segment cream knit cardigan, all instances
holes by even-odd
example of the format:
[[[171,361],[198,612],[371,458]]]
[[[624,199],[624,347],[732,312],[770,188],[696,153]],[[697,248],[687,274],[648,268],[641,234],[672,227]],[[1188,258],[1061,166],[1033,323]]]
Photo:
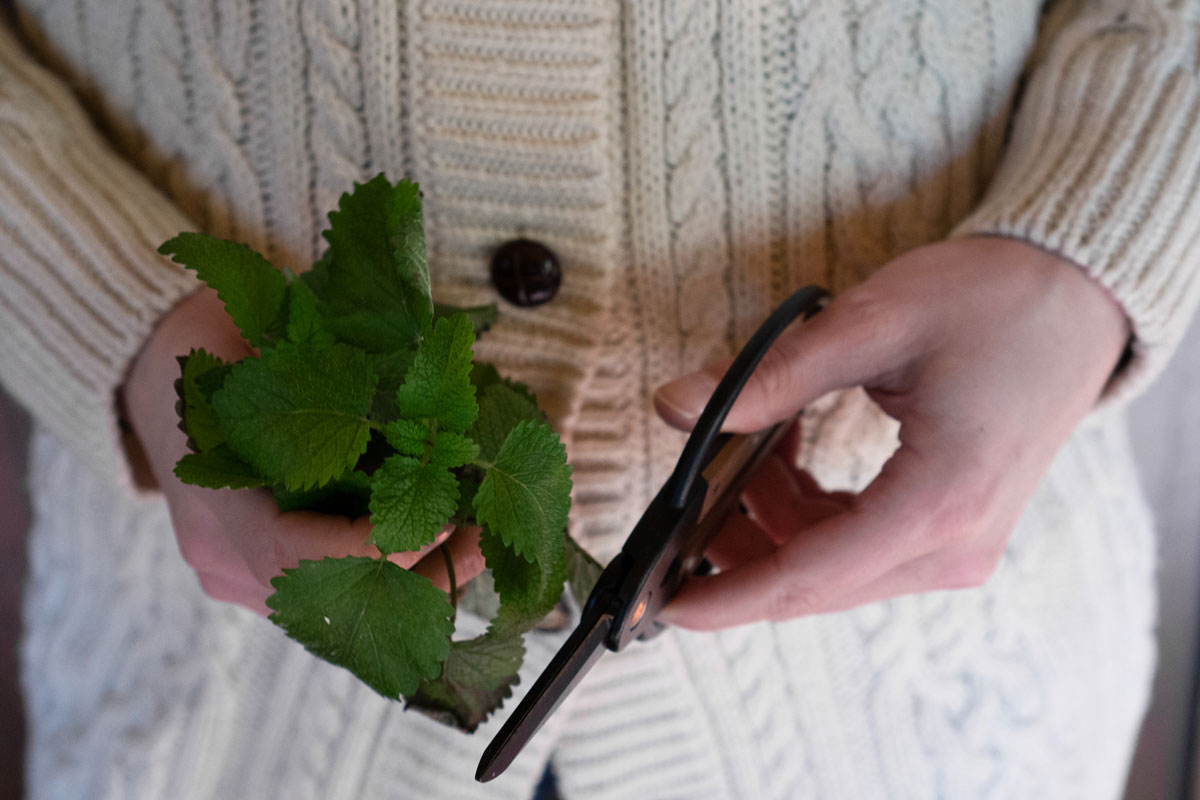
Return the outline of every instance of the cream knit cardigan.
[[[954,232],[1015,235],[1070,258],[1110,290],[1134,323],[1134,358],[1109,393],[1128,397],[1163,365],[1197,302],[1196,238],[1200,231],[1200,42],[1196,2],[1060,2],[1041,26],[1035,0],[662,0],[341,0],[26,0],[17,3],[20,35],[0,29],[0,378],[37,416],[33,482],[36,514],[23,660],[31,715],[31,785],[34,798],[524,798],[551,757],[567,798],[1103,798],[1117,795],[1153,671],[1153,540],[1116,413],[1094,414],[1060,455],[986,587],[898,599],[846,613],[702,636],[677,632],[603,660],[504,778],[484,787],[472,783],[473,764],[497,720],[468,738],[382,700],[342,671],[315,660],[259,618],[205,599],[177,554],[162,501],[129,492],[113,393],[155,321],[195,284],[153,249],[176,231],[198,229],[244,241],[296,269],[317,256],[325,213],[352,182],[380,172],[419,179],[426,196],[429,256],[438,299],[459,304],[494,301],[486,264],[494,246],[517,235],[543,240],[561,256],[566,277],[558,299],[534,310],[506,307],[480,354],[534,387],[569,440],[576,486],[572,525],[593,552],[610,557],[679,451],[680,438],[655,420],[648,398],[655,386],[735,347],[791,288],[815,281],[842,290],[896,254]],[[822,400],[808,424],[805,462],[827,486],[861,488],[894,445],[894,427],[856,392]],[[562,637],[533,634],[520,693]],[[1026,66],[1031,76],[1010,129],[1010,116]]]

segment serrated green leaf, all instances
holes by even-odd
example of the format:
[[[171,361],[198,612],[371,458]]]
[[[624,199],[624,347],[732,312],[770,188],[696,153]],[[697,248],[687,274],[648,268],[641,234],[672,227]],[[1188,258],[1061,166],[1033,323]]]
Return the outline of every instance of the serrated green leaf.
[[[356,347],[370,353],[394,352],[400,348],[413,346],[418,339],[408,339],[413,333],[406,313],[392,310],[362,310],[335,312],[320,303],[325,326],[334,336],[337,341]]]
[[[267,485],[267,481],[252,467],[240,459],[230,450],[222,445],[205,452],[185,454],[177,463],[173,472],[183,483],[216,489],[224,488],[239,489],[254,488]]]
[[[500,611],[493,625],[501,630],[523,632],[533,627],[555,607],[562,595],[567,574],[564,548],[560,546],[558,559],[546,568],[537,562],[531,562],[511,550],[499,536],[485,527],[480,535],[480,548],[501,600]]]
[[[231,372],[234,365],[233,363],[227,363],[205,371],[195,376],[195,383],[204,399],[210,404],[215,393],[222,388],[225,380]]]
[[[225,438],[210,402],[209,395],[202,392],[197,382],[198,378],[208,373],[220,370],[224,373],[225,362],[202,349],[194,349],[186,356],[182,356],[177,359],[181,367],[181,376],[176,386],[179,398],[180,428],[188,435],[189,445],[194,450],[201,452],[210,450],[224,442]]]
[[[535,560],[546,570],[562,556],[564,530],[570,508],[571,468],[567,463],[565,449],[550,426],[541,422],[524,421],[517,424],[505,440],[495,460],[488,467],[474,500],[477,519],[501,537],[505,544],[528,560]]]
[[[503,383],[513,390],[521,394],[536,406],[537,402],[534,394],[526,384],[503,377],[493,364],[485,362],[476,362],[472,364],[471,381],[479,391],[495,383]]]
[[[565,535],[564,543],[565,547],[565,562],[567,573],[567,577],[573,597],[581,610],[585,607],[590,595],[604,568],[569,535]]]
[[[391,422],[384,426],[383,432],[388,443],[397,450],[400,454],[419,458],[425,455],[426,447],[430,431],[430,426],[427,421],[402,419]]]
[[[372,405],[371,418],[380,422],[390,422],[400,417],[400,411],[396,401],[396,394],[415,358],[416,352],[415,350],[390,353],[373,353],[368,355],[373,369],[380,379]]]
[[[432,541],[446,524],[456,508],[458,496],[458,481],[448,468],[431,463],[423,464],[416,458],[398,455],[387,459],[373,477],[370,507],[373,527],[370,540],[384,553],[416,550]]]
[[[453,610],[444,592],[433,586],[428,579],[381,559],[351,557],[300,562],[297,568],[284,570],[284,575],[271,580],[276,591],[266,602],[274,612],[269,618],[318,657],[347,668],[383,696],[394,698],[414,693],[421,682],[437,678],[449,652]]]
[[[416,185],[405,180],[394,186],[381,174],[340,197],[338,210],[330,213],[330,228],[323,234],[331,246],[304,279],[319,299],[325,323],[338,339],[371,352],[392,352],[413,347],[430,328],[433,312],[426,261],[421,201]]]
[[[434,303],[434,319],[453,316],[458,313],[465,314],[471,322],[477,337],[495,324],[498,318],[498,307],[495,303],[478,306],[466,307],[458,307],[448,304]]]
[[[451,469],[470,463],[479,455],[479,448],[475,443],[462,434],[446,431],[438,431],[433,441],[430,456],[430,463]]]
[[[233,452],[275,483],[281,483],[290,490],[322,485],[353,468],[366,448],[371,433],[367,416],[376,381],[364,353],[344,345],[328,347],[282,343],[278,347],[263,352],[261,358],[246,358],[233,367],[221,390],[213,396],[213,406]]]
[[[435,418],[442,428],[459,433],[465,432],[476,419],[479,409],[475,399],[475,387],[470,381],[474,335],[470,322],[463,314],[438,320],[430,336],[423,341],[415,359],[395,397],[402,416],[409,418]]]
[[[272,488],[278,509],[282,512],[303,510],[355,518],[369,514],[369,503],[371,488],[371,476],[357,470],[352,470],[338,479],[316,488],[291,490],[279,485]]]
[[[283,269],[295,276],[296,281],[303,281],[306,286],[317,298],[317,302],[325,302],[325,296],[329,294],[329,274],[330,266],[334,261],[334,249],[326,247],[324,252],[312,264],[312,269],[297,275],[283,266]]]
[[[494,460],[508,435],[521,421],[544,421],[544,415],[538,408],[535,401],[525,393],[508,382],[501,379],[481,387],[478,398],[479,414],[468,434],[480,447],[480,458],[486,461]]]
[[[495,366],[491,363],[477,361],[472,364],[471,377],[470,375],[471,382],[476,386],[477,391],[491,384],[504,380]]]
[[[523,642],[519,634],[490,631],[470,640],[452,642],[440,677],[422,684],[417,693],[407,698],[407,706],[422,710],[448,713],[463,731],[472,732],[511,695],[512,686],[519,682],[518,671],[524,656]]]
[[[318,311],[318,302],[316,296],[303,280],[295,279],[288,284],[286,301],[287,315],[286,336],[289,341],[299,344],[307,343],[317,346],[328,346],[333,344],[335,340],[332,333],[328,330]]]
[[[246,245],[197,233],[183,233],[160,245],[159,253],[172,256],[172,260],[194,270],[202,280],[216,291],[231,318],[251,344],[259,347],[269,344],[270,338],[279,335],[285,323],[283,316],[287,279],[261,255]]]

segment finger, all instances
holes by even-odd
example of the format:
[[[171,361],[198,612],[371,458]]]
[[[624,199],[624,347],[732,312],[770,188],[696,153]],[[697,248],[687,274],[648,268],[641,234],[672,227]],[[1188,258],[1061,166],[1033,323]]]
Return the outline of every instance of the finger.
[[[928,484],[929,474],[916,454],[902,446],[854,505],[794,535],[772,554],[717,575],[689,580],[662,613],[664,620],[689,629],[718,629],[763,620],[780,620],[820,612],[898,566],[932,550],[938,542],[927,533],[929,503],[937,503]]]
[[[844,610],[905,595],[937,591],[953,591],[973,589],[984,585],[994,573],[1002,555],[1002,547],[996,552],[984,547],[971,547],[931,553],[897,567],[864,586],[834,601],[826,610],[832,612]]]
[[[453,565],[455,582],[459,590],[470,580],[478,575],[485,568],[484,559],[479,547],[480,529],[474,527],[458,530],[435,552],[431,552],[412,567],[413,571],[424,576],[444,591],[450,591],[450,582],[446,564],[447,553]]]
[[[722,570],[730,569],[742,564],[765,557],[776,549],[776,545],[767,534],[745,515],[741,513],[734,513],[727,518],[718,532],[705,550],[705,557],[715,566]]]
[[[800,413],[794,420],[781,438],[780,442],[777,447],[777,451],[786,465],[795,466],[799,464],[803,446],[803,413]]]
[[[187,497],[170,505],[171,520],[180,554],[186,564],[198,573],[223,573],[246,572],[245,561],[241,552],[226,535],[228,530],[220,516],[206,502],[187,502]],[[213,495],[212,490],[200,489]]]
[[[278,516],[273,557],[277,575],[282,568],[296,566],[300,560],[317,560],[328,557],[354,556],[376,558],[380,556],[378,548],[368,542],[372,527],[367,517],[352,519],[311,512],[287,512]],[[450,535],[450,529],[444,529],[437,537],[416,551],[405,551],[389,553],[388,560],[404,568],[410,568],[443,543]]]
[[[741,498],[748,514],[776,544],[783,544],[797,531],[811,526],[845,510],[849,505],[853,496],[842,492],[836,495],[825,493],[807,472],[790,467],[778,453],[766,457],[744,490]]]
[[[788,543],[763,557],[711,576],[689,579],[660,615],[665,622],[696,630],[716,630],[763,620],[781,620],[824,611],[835,601],[875,578],[884,568],[876,542],[884,532],[860,514],[845,512],[793,537]],[[874,557],[862,556],[874,550]]]
[[[352,556],[378,558],[381,551],[368,541],[372,530],[369,517],[351,518],[314,512],[300,511],[279,512],[272,497],[267,492],[230,492],[234,497],[224,498],[217,512],[229,537],[255,579],[265,586],[284,569],[296,567],[301,560],[318,560],[328,557]],[[392,553],[388,557],[391,562],[409,569],[449,535],[449,527],[435,539],[416,551]]]
[[[825,311],[803,325],[786,330],[766,353],[744,387],[725,422],[723,430],[734,432],[753,432],[794,416],[806,405],[829,391],[860,385],[873,385],[902,366],[910,354],[918,352],[916,342],[922,331],[921,321],[904,305],[888,302],[871,290],[861,286],[832,302]],[[690,431],[729,361],[710,366],[660,387],[654,398],[656,410],[669,425]]]
[[[388,555],[388,560],[406,569],[410,569],[422,560],[433,553],[439,547],[449,540],[455,531],[454,526],[448,525],[430,542],[415,551],[409,551],[395,552]]]
[[[205,594],[218,601],[236,604],[264,617],[268,616],[272,613],[265,601],[273,591],[254,581],[240,581],[223,574],[198,572],[197,577]]]

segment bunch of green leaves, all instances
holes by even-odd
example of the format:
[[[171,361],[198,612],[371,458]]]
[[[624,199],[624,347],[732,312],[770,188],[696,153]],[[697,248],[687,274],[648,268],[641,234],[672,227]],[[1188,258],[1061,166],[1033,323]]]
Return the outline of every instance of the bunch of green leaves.
[[[178,409],[192,451],[177,462],[176,475],[185,482],[215,489],[271,489],[281,510],[305,509],[356,516],[369,513],[379,558],[352,557],[305,561],[272,581],[271,619],[312,653],[352,671],[374,689],[471,731],[510,695],[524,654],[521,636],[556,606],[569,571],[579,576],[572,584],[595,580],[595,564],[565,534],[572,478],[564,448],[526,387],[503,378],[489,365],[472,361],[475,336],[495,319],[495,307],[459,309],[433,304],[426,264],[420,192],[411,181],[394,185],[381,175],[343,195],[324,235],[329,247],[312,269],[299,276],[279,270],[245,244],[184,232],[159,248],[215,289],[230,317],[258,354],[231,365],[200,349],[182,358]],[[447,594],[425,578],[387,561],[387,554],[421,549],[450,524],[480,527],[480,545],[498,597],[498,610],[483,636],[454,640],[458,586]]]

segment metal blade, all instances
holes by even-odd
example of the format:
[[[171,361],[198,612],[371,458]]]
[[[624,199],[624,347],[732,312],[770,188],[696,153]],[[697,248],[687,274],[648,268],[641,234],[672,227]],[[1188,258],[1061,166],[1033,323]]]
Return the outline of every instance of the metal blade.
[[[562,700],[590,669],[604,651],[604,645],[613,621],[612,614],[599,614],[590,626],[585,625],[586,617],[560,649],[484,752],[476,772],[476,781],[487,782],[498,776],[507,768]]]

